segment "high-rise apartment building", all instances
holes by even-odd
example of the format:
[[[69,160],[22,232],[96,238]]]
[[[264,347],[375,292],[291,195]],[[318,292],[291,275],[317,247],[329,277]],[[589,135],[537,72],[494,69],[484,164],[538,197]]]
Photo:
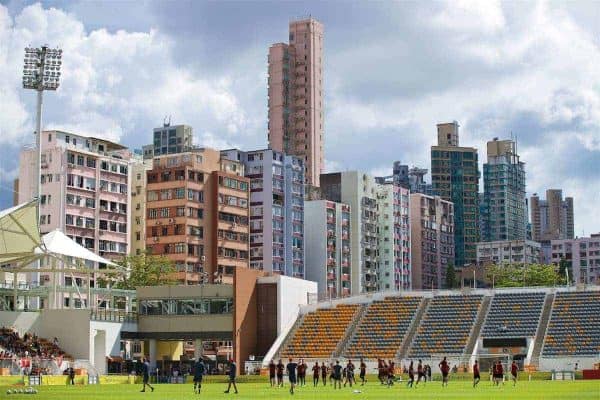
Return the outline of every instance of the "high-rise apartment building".
[[[130,252],[129,220],[131,199],[131,153],[122,145],[101,139],[56,130],[42,132],[40,217],[39,222],[42,235],[58,229],[82,246],[108,259],[118,261]],[[37,195],[37,150],[33,148],[20,152],[18,203],[27,202]],[[82,289],[80,295],[73,295],[73,290],[58,290],[57,295],[50,298],[52,308],[82,308],[88,305],[96,307],[103,302],[101,298],[87,299],[86,291]],[[86,275],[66,273],[56,273],[57,287],[72,286],[82,287],[89,279]],[[53,285],[54,274],[42,273],[39,278],[43,284]],[[92,285],[96,277],[93,273],[90,279]],[[101,264],[94,268],[104,268]]]
[[[306,259],[305,267],[306,271],[306,279],[318,283],[319,298],[333,298],[349,296],[351,292],[351,248],[350,208],[347,204],[324,200],[305,201],[305,217],[310,223],[305,226]]]
[[[573,198],[568,196],[563,200],[562,190],[558,189],[548,189],[546,192],[546,200],[541,200],[537,194],[533,195],[530,200],[532,229],[532,240],[541,241],[565,239],[574,239],[574,221]]]
[[[235,267],[249,268],[249,218],[250,180],[244,176],[244,167],[242,163],[221,158],[219,151],[206,148],[178,154],[154,157],[152,170],[147,171],[146,208],[146,249],[154,255],[163,255],[172,260],[176,268],[176,279],[181,284],[197,284],[203,282],[218,282],[231,283]]]
[[[191,126],[185,125],[172,125],[165,123],[162,127],[153,129],[153,143],[149,145],[143,146],[143,159],[151,159],[156,156],[181,153],[192,150],[193,146],[193,130]]]
[[[511,140],[495,140],[487,142],[487,163],[483,164],[484,187],[484,201],[482,218],[484,227],[482,241],[526,240],[527,235],[527,225],[528,221],[527,210],[525,172],[524,163],[520,161],[515,142]]]
[[[380,183],[377,191],[378,209],[378,223],[379,243],[378,256],[379,272],[378,279],[381,290],[411,290],[411,255],[409,211],[409,189],[401,186],[395,182]]]
[[[321,175],[321,191],[324,198],[331,201],[344,203],[350,206],[351,246],[351,279],[352,294],[385,290],[402,290],[411,287],[410,260],[410,231],[408,219],[408,190],[392,182],[379,184],[373,176],[355,171],[349,171]]]
[[[419,290],[426,289],[439,289],[445,287],[447,266],[454,263],[454,213],[453,204],[437,196],[431,196],[419,193],[412,193],[410,197],[410,215],[412,270],[413,289]]]
[[[551,262],[559,266],[560,260],[565,260],[570,271],[570,280],[576,284],[600,284],[600,233],[593,234],[589,237],[585,237],[573,239],[560,239],[551,241]]]
[[[147,171],[152,170],[152,159],[142,160],[139,156],[131,160],[131,211],[129,220],[130,230],[130,254],[134,255],[138,255],[146,251],[146,193]]]
[[[319,187],[319,178],[324,166],[323,141],[324,124],[323,105],[323,25],[313,18],[289,22],[289,43],[277,43],[270,46],[268,60],[268,134],[269,148],[302,158],[305,164],[305,180],[310,185]]]
[[[304,163],[302,159],[269,149],[245,152],[233,149],[221,151],[221,157],[242,163],[245,167],[245,176],[250,179],[250,267],[274,273],[301,278],[305,275],[304,248]]]
[[[433,191],[443,199],[452,202],[454,207],[455,261],[455,266],[459,268],[476,262],[476,244],[479,240],[479,194],[478,189],[479,185],[478,154],[476,148],[468,147],[459,147],[459,124],[455,121],[451,123],[438,124],[438,145],[431,148],[431,167]]]

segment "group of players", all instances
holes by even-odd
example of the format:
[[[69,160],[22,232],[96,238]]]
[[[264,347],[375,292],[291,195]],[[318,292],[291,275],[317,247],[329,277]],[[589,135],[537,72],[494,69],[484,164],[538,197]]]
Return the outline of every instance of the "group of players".
[[[318,387],[320,379],[323,386],[327,386],[327,380],[336,389],[357,384],[355,377],[355,367],[352,360],[348,360],[345,366],[340,365],[339,361],[328,363],[323,361],[320,365],[318,361],[312,366],[313,378],[313,386]],[[284,372],[287,372],[290,385],[290,393],[293,394],[297,385],[306,386],[306,375],[309,367],[301,358],[297,364],[291,357],[285,366],[280,359],[277,364],[272,359],[269,365],[270,387],[284,387]],[[421,381],[426,382],[431,379],[431,366],[423,364],[419,359],[416,369],[412,360],[407,370],[409,378],[407,382],[407,387],[417,387]],[[381,384],[390,387],[396,382],[395,374],[395,363],[391,360],[387,361],[378,358],[378,378]],[[497,386],[504,383],[504,367],[500,361],[495,361],[490,370],[493,384]],[[442,387],[448,387],[450,366],[445,356],[438,366],[442,376]],[[367,382],[366,375],[367,366],[361,357],[359,364],[359,376],[362,386]],[[478,361],[476,360],[473,366],[473,388],[477,386],[481,379]],[[514,360],[510,366],[511,378],[515,386],[518,378],[518,366]]]
[[[329,383],[336,388],[340,389],[348,385],[351,387],[357,384],[355,376],[355,371],[356,367],[350,359],[345,366],[340,365],[339,361],[333,362],[328,365],[325,361],[319,364],[318,360],[312,367],[313,377],[313,387],[319,386],[320,379],[323,386],[327,386],[327,379],[329,376]],[[302,358],[297,364],[291,357],[286,366],[280,359],[276,365],[273,359],[269,364],[269,374],[271,387],[283,387],[284,383],[283,378],[286,370],[290,384],[290,393],[294,394],[295,385],[306,386],[306,374],[309,368]],[[361,358],[359,366],[361,385],[366,384],[366,365]]]

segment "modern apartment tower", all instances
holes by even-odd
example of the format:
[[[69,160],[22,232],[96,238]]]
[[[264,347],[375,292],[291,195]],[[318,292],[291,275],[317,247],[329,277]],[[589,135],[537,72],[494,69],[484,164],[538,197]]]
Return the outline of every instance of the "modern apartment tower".
[[[305,217],[310,223],[305,226],[306,260],[305,266],[306,270],[305,278],[318,283],[319,298],[324,299],[350,296],[351,292],[351,273],[350,208],[347,204],[324,200],[305,201]]]
[[[350,222],[351,232],[350,236],[351,254],[351,289],[352,295],[368,292],[375,292],[380,290],[379,279],[379,264],[378,260],[379,248],[379,241],[378,226],[379,222],[378,199],[378,185],[372,176],[356,171],[348,171],[325,174],[321,174],[321,190],[323,198],[330,201],[347,204],[350,208]]]
[[[394,181],[379,184],[377,196],[378,204],[378,218],[379,248],[378,252],[379,272],[379,282],[381,290],[411,290],[412,286],[411,267],[411,256],[409,210],[409,189],[398,184]]]
[[[546,192],[546,200],[541,200],[536,193],[530,199],[532,230],[532,239],[536,241],[541,241],[565,239],[574,239],[574,220],[573,197],[567,197],[563,200],[562,190],[558,189],[548,189]]]
[[[172,260],[176,268],[176,279],[179,284],[195,285],[204,282],[215,282],[232,283],[235,267],[249,267],[249,218],[250,180],[244,176],[244,166],[240,162],[221,159],[219,151],[206,148],[178,154],[154,157],[152,169],[147,172],[146,211],[146,249],[154,255],[163,255]]]
[[[385,290],[407,290],[411,289],[409,206],[409,190],[394,183],[393,179],[375,178],[367,174],[355,171],[348,171],[321,175],[321,191],[324,198],[334,202],[342,202],[350,206],[351,246],[351,258],[352,294]]]
[[[526,240],[527,235],[527,225],[528,221],[527,210],[526,188],[524,163],[520,161],[516,146],[516,142],[512,140],[500,140],[496,139],[487,143],[487,163],[483,164],[484,187],[484,202],[482,210],[483,234],[482,241]]]
[[[476,148],[468,147],[459,147],[459,127],[458,122],[437,124],[438,136],[438,145],[431,148],[431,167],[433,191],[443,199],[452,202],[454,207],[455,265],[459,269],[468,264],[476,264],[476,244],[479,240],[479,194],[478,190],[480,174],[478,168],[478,154]]]
[[[221,151],[221,157],[242,163],[245,168],[245,176],[250,179],[250,268],[300,278],[305,277],[304,245],[304,159],[272,150],[242,151],[233,149]]]
[[[193,147],[193,130],[191,126],[185,125],[175,125],[171,126],[170,123],[165,123],[162,127],[153,129],[153,143],[149,145],[143,146],[143,159],[151,159],[155,156],[180,153],[190,151]]]
[[[82,246],[110,260],[120,260],[130,252],[129,220],[131,199],[131,155],[127,149],[119,144],[105,140],[67,132],[54,130],[42,132],[40,217],[38,218],[42,235],[58,229]],[[87,299],[87,294],[73,295],[73,290],[60,290],[61,287],[82,286],[89,278],[85,275],[74,273],[56,273],[58,293],[52,297],[49,305],[54,308],[82,308],[88,306],[96,307],[103,302],[100,298]],[[36,167],[37,149],[24,149],[20,154],[19,177],[19,204],[28,201],[35,197],[38,174]],[[53,285],[54,274],[41,273],[40,280],[43,285]],[[96,277],[92,274],[89,283],[93,285]],[[103,268],[101,264],[94,268]]]
[[[305,164],[305,180],[309,185],[319,187],[319,176],[323,171],[324,164],[323,143],[324,122],[323,107],[323,25],[312,17],[290,22],[289,27],[289,43],[276,43],[269,48],[268,65],[268,136],[269,148],[273,150],[302,158]]]
[[[444,287],[448,265],[454,263],[454,213],[453,204],[437,196],[430,196],[419,193],[411,193],[410,198],[410,215],[412,270],[413,289],[418,290],[440,289]]]

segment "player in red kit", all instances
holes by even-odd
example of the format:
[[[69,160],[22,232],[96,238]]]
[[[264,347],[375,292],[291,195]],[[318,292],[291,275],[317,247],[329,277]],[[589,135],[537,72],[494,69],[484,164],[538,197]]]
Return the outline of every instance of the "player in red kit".
[[[494,384],[499,387],[499,383],[502,381],[504,385],[503,379],[504,375],[503,367],[501,361],[497,361],[495,365],[494,364],[493,374]]]
[[[270,383],[271,387],[274,387],[276,384],[276,365],[274,362],[274,360],[271,360],[270,364],[269,362],[269,373]]]
[[[360,372],[361,386],[365,386],[363,385],[367,382],[366,377],[366,365],[361,357],[360,362],[360,364],[359,369],[360,367]]]
[[[518,366],[515,360],[514,362],[514,359],[511,365],[511,373],[513,382],[513,386],[516,386],[516,384],[518,376]]]
[[[327,375],[328,369],[327,365],[325,361],[324,360],[321,366],[321,376],[324,387],[325,386],[327,385]]]
[[[441,371],[442,375],[442,386],[448,386],[448,376],[450,369],[449,365],[446,359],[446,357],[444,357],[442,361],[439,363],[439,367]]]
[[[475,388],[478,383],[479,383],[480,379],[480,372],[478,362],[476,359],[475,362],[473,366],[473,387]]]
[[[315,364],[312,368],[313,374],[313,386],[316,387],[317,387],[319,379],[320,367],[317,361]]]
[[[277,386],[279,387],[283,387],[283,375],[285,367],[281,360],[280,359],[278,363],[276,366]]]

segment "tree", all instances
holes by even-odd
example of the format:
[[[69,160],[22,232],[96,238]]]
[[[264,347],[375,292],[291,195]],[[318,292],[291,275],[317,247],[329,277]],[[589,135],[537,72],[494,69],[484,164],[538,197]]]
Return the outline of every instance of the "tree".
[[[130,255],[124,258],[119,264],[130,271],[125,275],[114,272],[107,272],[104,277],[98,279],[100,285],[105,286],[109,285],[113,288],[118,289],[122,289],[133,290],[137,287],[144,286],[150,286],[171,285],[176,282],[174,278],[175,269],[171,260],[163,256],[155,256],[145,253],[137,255]]]
[[[502,265],[493,265],[486,268],[486,278],[489,282],[493,282],[495,287],[516,287],[539,286],[553,286],[560,281],[560,277],[555,265],[533,264],[506,264]]]
[[[446,278],[445,285],[447,289],[451,289],[457,286],[456,283],[457,279],[456,278],[456,272],[454,267],[452,263],[449,263],[447,267],[446,274]]]
[[[559,262],[559,276],[561,281],[560,282],[565,284],[569,284],[571,282],[569,282],[572,278],[572,273],[571,262],[567,261],[565,258],[561,258]]]

